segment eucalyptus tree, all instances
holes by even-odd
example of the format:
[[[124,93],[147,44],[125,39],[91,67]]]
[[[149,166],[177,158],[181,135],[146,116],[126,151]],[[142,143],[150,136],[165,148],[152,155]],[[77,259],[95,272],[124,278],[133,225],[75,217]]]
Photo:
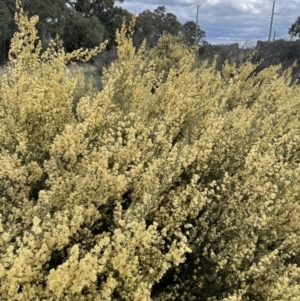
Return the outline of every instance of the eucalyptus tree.
[[[201,40],[205,37],[205,31],[201,30],[198,24],[197,26],[196,23],[192,21],[188,21],[183,25],[182,30],[182,32],[185,42],[189,45],[199,44]],[[196,36],[196,27],[197,29],[197,39]]]
[[[115,7],[115,3],[122,3],[123,0],[113,1],[115,0],[54,0],[22,0],[23,9],[29,16],[38,15],[39,19],[37,26],[38,33],[43,45],[47,46],[49,40],[59,36],[62,40],[66,50],[71,51],[81,47],[91,48],[99,44],[105,39],[109,39],[111,43],[114,43],[116,29],[121,26],[122,17],[131,15],[126,10]],[[6,57],[11,39],[14,33],[17,29],[13,21],[16,10],[15,0],[0,0],[0,61]]]
[[[166,10],[164,6],[159,6],[153,11],[147,10],[138,15],[136,22],[135,31],[134,38],[134,46],[139,47],[145,38],[149,47],[152,48],[157,43],[158,39],[162,37],[164,33],[173,35],[177,35],[180,33],[182,25],[177,19],[176,15],[172,13],[166,13]]]
[[[296,21],[290,26],[292,27],[290,27],[288,32],[291,37],[300,37],[300,17],[298,17]]]
[[[11,12],[10,3],[6,3],[6,1],[0,1],[0,63],[6,62],[9,45],[9,41],[13,33],[15,27],[16,27],[13,21],[13,17]]]

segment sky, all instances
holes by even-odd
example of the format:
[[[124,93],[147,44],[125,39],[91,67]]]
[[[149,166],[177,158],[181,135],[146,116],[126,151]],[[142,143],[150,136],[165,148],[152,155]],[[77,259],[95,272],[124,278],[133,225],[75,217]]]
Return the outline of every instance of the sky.
[[[159,0],[153,0],[149,1],[143,0],[124,0],[123,4],[117,3],[115,4],[128,10],[129,12],[138,14],[146,10],[152,11],[159,6],[165,5],[166,12],[170,12],[176,15],[178,20],[183,24],[187,21],[196,21],[197,5],[199,5],[198,23],[201,29],[205,31],[206,35],[206,41],[212,44],[226,44],[239,43],[240,47],[252,47],[256,45],[257,40],[267,41],[269,36],[273,4],[274,0]],[[300,14],[300,0],[276,0],[275,5],[273,23],[271,37],[273,41],[275,30],[275,40],[280,39],[291,40],[288,34],[288,30]]]

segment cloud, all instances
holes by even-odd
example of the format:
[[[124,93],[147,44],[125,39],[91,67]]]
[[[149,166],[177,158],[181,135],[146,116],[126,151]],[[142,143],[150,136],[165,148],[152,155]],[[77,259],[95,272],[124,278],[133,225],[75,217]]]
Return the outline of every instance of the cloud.
[[[124,0],[122,6],[132,13],[138,14],[147,9],[152,11],[159,6],[165,5],[167,12],[174,13],[182,24],[191,20],[195,21],[196,17],[196,5],[199,3],[199,22],[200,28],[206,32],[206,40],[211,43],[216,44],[227,44],[235,42],[239,42],[243,44],[247,41],[253,41],[249,43],[255,45],[257,40],[267,40],[269,34],[270,24],[273,2],[273,0],[206,0],[200,4],[198,0],[181,0],[141,1]],[[300,14],[299,8],[300,6],[300,0],[281,0],[275,2],[275,11],[272,32],[272,39],[276,30],[275,38],[289,39],[288,30]]]
[[[223,15],[235,15],[239,13],[248,14],[257,14],[261,13],[261,10],[257,4],[258,1],[232,1],[234,0],[229,1],[211,0],[207,0],[203,6],[203,8],[211,9],[211,10]]]

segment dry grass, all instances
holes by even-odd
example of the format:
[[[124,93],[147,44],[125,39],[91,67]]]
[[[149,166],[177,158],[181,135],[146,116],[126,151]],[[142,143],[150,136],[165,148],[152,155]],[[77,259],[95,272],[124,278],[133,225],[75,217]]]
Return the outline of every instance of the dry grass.
[[[96,72],[96,67],[88,63],[75,63],[67,66],[68,71],[69,69],[70,75],[71,77],[78,68],[80,68],[84,73],[87,72]]]
[[[5,66],[0,66],[0,76],[5,73],[5,70],[6,72]]]
[[[96,67],[90,64],[86,63],[81,63],[79,64],[71,64],[67,67],[70,72],[70,76],[71,75],[75,72],[76,69],[81,68],[83,72],[94,72],[98,69]],[[0,65],[0,75],[4,74],[6,72],[6,68],[5,65]]]

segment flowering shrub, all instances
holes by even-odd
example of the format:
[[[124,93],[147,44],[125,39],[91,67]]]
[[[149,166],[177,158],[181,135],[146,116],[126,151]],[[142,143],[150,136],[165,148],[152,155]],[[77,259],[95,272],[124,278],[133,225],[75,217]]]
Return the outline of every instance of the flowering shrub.
[[[149,59],[153,61],[155,65],[156,75],[161,75],[164,81],[166,80],[169,72],[170,68],[178,69],[179,63],[184,56],[188,56],[191,50],[196,51],[192,47],[188,47],[185,43],[182,37],[178,36],[174,36],[165,34],[158,40],[156,47],[155,45],[147,54]]]
[[[193,68],[194,56],[189,52],[178,61],[176,69],[171,68],[166,79],[156,74],[155,62],[145,60],[145,46],[136,53],[131,41],[132,30],[126,31],[125,25],[117,34],[118,58],[105,73],[102,90],[87,89],[79,72],[69,77],[65,64],[75,59],[87,60],[103,48],[66,54],[59,43],[54,44],[43,54],[35,30],[37,16],[28,20],[20,7],[16,19],[20,30],[13,38],[10,53],[10,66],[0,80],[0,300],[134,300],[205,300],[209,301],[258,300],[298,300],[300,293],[300,274],[298,253],[300,245],[299,198],[300,152],[299,87],[290,83],[290,70],[279,77],[279,66],[264,70],[256,76],[251,75],[255,67],[249,62],[238,68],[226,63],[220,73],[204,62],[200,69]]]

